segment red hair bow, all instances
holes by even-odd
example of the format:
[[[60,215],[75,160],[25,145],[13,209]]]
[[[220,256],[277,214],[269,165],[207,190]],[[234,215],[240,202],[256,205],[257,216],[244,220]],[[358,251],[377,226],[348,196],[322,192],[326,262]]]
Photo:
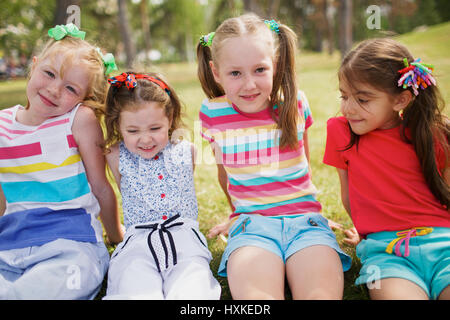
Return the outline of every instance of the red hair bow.
[[[113,86],[120,88],[123,84],[130,90],[136,87],[137,85],[137,79],[144,79],[152,82],[156,84],[164,90],[170,95],[170,91],[168,86],[163,81],[159,79],[145,74],[123,73],[119,75],[118,76],[109,78],[108,81],[112,87]]]

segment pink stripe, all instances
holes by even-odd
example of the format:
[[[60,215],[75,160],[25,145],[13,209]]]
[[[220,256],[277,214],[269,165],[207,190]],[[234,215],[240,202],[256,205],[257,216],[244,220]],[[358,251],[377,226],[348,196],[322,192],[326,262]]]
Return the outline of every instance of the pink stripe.
[[[218,132],[228,130],[249,128],[259,126],[270,125],[275,123],[272,118],[268,117],[265,119],[250,119],[246,118],[239,114],[230,115],[211,118],[200,112],[199,117],[202,122],[202,126],[207,129],[213,127]]]
[[[67,118],[60,120],[45,124],[40,126],[34,130],[29,131],[25,130],[12,130],[6,127],[0,125],[0,128],[2,128],[8,132],[14,134],[30,134],[35,132],[39,130],[55,126],[67,123],[70,120]]]
[[[39,142],[37,142],[32,144],[10,147],[6,147],[0,148],[0,159],[14,159],[21,158],[38,155],[42,154],[41,147]]]
[[[261,199],[267,197],[286,195],[298,192],[299,191],[307,189],[311,187],[311,183],[310,179],[304,179],[306,180],[300,183],[297,183],[293,186],[292,184],[286,185],[285,183],[284,188],[273,189],[269,190],[264,187],[257,190],[250,190],[237,192],[233,191],[229,187],[229,193],[237,198],[244,200],[250,198],[259,198]]]
[[[0,117],[0,120],[4,120],[3,121],[8,123],[11,124],[12,124],[12,120],[8,118]]]
[[[223,163],[226,167],[233,168],[241,168],[249,166],[263,165],[265,164],[289,160],[294,158],[299,157],[299,151],[303,146],[303,140],[299,142],[299,150],[283,151],[281,154],[278,146],[270,148],[248,151],[233,154],[229,154],[223,155]]]
[[[10,109],[6,109],[1,111],[2,113],[6,113],[10,115],[14,114],[13,113]]]
[[[320,212],[322,207],[319,202],[306,201],[304,202],[300,202],[281,206],[264,210],[259,210],[251,213],[267,216],[292,215],[290,214],[304,214],[314,212]],[[229,216],[232,218],[239,215],[241,213],[234,213]]]
[[[278,182],[273,182],[262,185],[246,186],[240,185],[236,186],[236,185],[229,184],[229,193],[233,192],[234,194],[241,193],[253,192],[257,192],[262,189],[266,191],[273,191],[284,188],[288,186],[295,187],[304,183],[310,180],[309,174],[305,175],[305,176],[295,179],[281,182],[277,181]]]
[[[68,134],[67,139],[69,146],[69,148],[78,148],[78,146],[73,136],[74,135],[69,135]]]

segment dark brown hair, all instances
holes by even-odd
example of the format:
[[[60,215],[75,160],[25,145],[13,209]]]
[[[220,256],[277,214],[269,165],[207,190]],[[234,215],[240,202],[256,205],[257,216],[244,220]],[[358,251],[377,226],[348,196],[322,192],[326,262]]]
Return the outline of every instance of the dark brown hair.
[[[106,131],[105,148],[106,150],[114,144],[122,140],[119,128],[120,116],[121,112],[140,105],[146,102],[155,102],[160,103],[162,108],[164,108],[166,117],[171,121],[171,126],[169,130],[169,140],[172,136],[172,133],[182,125],[181,115],[182,104],[172,87],[163,79],[161,75],[154,73],[138,73],[147,75],[162,80],[168,86],[170,93],[167,92],[157,84],[148,80],[142,79],[137,79],[137,86],[132,89],[128,89],[124,84],[120,87],[110,86],[106,99],[105,122]],[[130,71],[129,73],[138,74]]]
[[[209,62],[213,61],[216,66],[220,66],[220,50],[225,39],[232,37],[237,37],[247,34],[265,33],[264,36],[271,44],[274,50],[273,58],[276,63],[274,70],[276,70],[273,81],[273,86],[270,98],[272,106],[272,115],[277,123],[278,129],[282,130],[280,142],[281,147],[289,146],[294,149],[298,148],[297,123],[298,114],[297,85],[295,70],[295,54],[297,38],[294,32],[286,25],[279,23],[279,33],[270,30],[261,18],[253,14],[246,14],[241,16],[227,19],[219,26],[215,32],[211,47],[203,46],[200,42],[197,47],[198,69],[198,76],[203,90],[208,98],[211,99],[225,95],[223,88],[215,80]],[[278,106],[279,112],[276,118],[273,110],[273,106]]]
[[[413,98],[411,102],[402,112],[402,122],[400,128],[403,139],[413,145],[421,165],[422,171],[427,184],[433,194],[443,206],[449,207],[450,197],[449,187],[437,165],[436,148],[437,144],[443,149],[446,159],[445,163],[447,168],[448,162],[449,146],[448,142],[450,129],[450,125],[447,117],[440,112],[446,106],[437,86],[430,86],[425,89],[419,89],[419,94],[415,97],[411,88],[405,89],[411,91]],[[344,81],[350,86],[359,83],[364,83],[393,96],[398,95],[406,90],[396,85],[401,75],[397,72],[404,67],[403,59],[407,58],[409,63],[413,62],[414,58],[405,46],[391,39],[371,39],[363,42],[356,48],[346,55],[340,67],[338,75],[340,81]],[[351,139],[347,149],[358,143],[359,136],[351,131]]]

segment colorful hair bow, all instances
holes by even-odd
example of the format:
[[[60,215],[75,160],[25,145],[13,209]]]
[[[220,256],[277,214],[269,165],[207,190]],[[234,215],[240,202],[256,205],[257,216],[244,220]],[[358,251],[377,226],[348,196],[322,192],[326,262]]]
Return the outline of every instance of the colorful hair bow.
[[[273,20],[268,21],[270,20],[264,20],[264,22],[270,30],[271,30],[277,33],[278,34],[280,34],[279,27],[279,25],[275,20],[271,19]]]
[[[155,77],[150,76],[145,74],[123,73],[117,76],[109,78],[108,81],[112,87],[113,86],[119,88],[124,84],[129,90],[134,89],[137,85],[137,79],[143,79],[147,80],[156,84],[160,87],[170,96],[170,90],[168,86],[161,80]]]
[[[210,32],[209,34],[201,36],[200,39],[200,44],[203,46],[211,46],[213,39],[215,35],[215,32]]]
[[[76,25],[75,25],[71,23],[70,24],[62,25],[57,25],[54,27],[48,30],[48,35],[55,40],[60,40],[67,36],[67,35],[84,40],[86,32],[79,30]]]
[[[102,58],[105,68],[105,74],[107,75],[113,71],[116,70],[118,70],[114,57],[112,53],[108,53],[104,55],[103,54],[100,48],[97,48],[97,52],[99,53]]]
[[[420,58],[416,59],[415,61],[408,65],[407,57],[403,59],[405,67],[397,72],[403,74],[398,81],[398,86],[402,86],[405,90],[408,87],[412,87],[413,91],[416,96],[419,94],[418,89],[421,88],[422,90],[433,84],[436,85],[436,81],[431,74],[434,68],[433,66],[428,64],[422,63]]]

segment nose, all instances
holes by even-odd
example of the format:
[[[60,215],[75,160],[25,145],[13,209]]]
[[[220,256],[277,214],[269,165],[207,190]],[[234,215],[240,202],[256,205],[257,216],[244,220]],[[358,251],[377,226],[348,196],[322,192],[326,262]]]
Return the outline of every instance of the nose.
[[[149,132],[145,132],[140,136],[140,140],[143,144],[147,144],[152,142],[153,140],[152,134]]]
[[[47,87],[47,89],[50,94],[55,97],[59,96],[59,95],[61,88],[61,83],[59,81],[55,80],[54,79]]]
[[[356,103],[353,98],[349,97],[345,100],[342,100],[341,103],[341,111],[343,115],[353,114],[355,109],[355,103]]]
[[[256,88],[256,82],[254,78],[250,75],[249,75],[244,78],[244,89],[249,90]]]

